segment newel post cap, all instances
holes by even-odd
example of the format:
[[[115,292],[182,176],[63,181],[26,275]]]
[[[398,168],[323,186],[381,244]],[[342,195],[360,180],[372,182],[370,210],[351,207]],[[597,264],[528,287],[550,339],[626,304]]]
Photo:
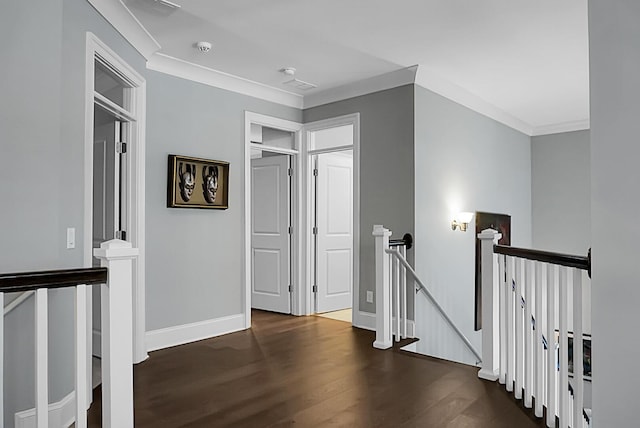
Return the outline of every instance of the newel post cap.
[[[383,225],[374,225],[373,230],[373,236],[391,236],[392,232],[389,230],[383,227]]]
[[[496,240],[496,241],[502,238],[502,234],[498,233],[496,230],[489,228],[482,231],[477,235],[478,239],[483,240]]]
[[[111,260],[134,259],[139,255],[139,249],[133,248],[131,243],[129,242],[117,239],[102,242],[100,248],[94,249],[94,256],[103,260]]]

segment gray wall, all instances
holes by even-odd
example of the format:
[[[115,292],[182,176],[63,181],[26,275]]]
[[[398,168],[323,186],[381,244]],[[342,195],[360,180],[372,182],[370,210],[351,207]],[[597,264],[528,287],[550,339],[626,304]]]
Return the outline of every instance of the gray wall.
[[[640,239],[640,223],[634,219],[640,211],[640,169],[638,165],[640,154],[638,139],[640,132],[640,35],[640,3],[636,0],[589,0],[591,121],[591,143],[592,277],[593,292],[592,313],[594,350],[593,357],[593,427],[622,427],[636,424],[638,376],[636,370],[640,354],[640,342],[636,339],[638,332],[638,310],[640,303],[640,269],[638,243]]]
[[[591,168],[589,130],[533,137],[531,145],[532,169],[532,214],[533,248],[570,254],[585,255],[591,244]]]
[[[374,242],[372,232],[374,224],[382,224],[394,232],[393,238],[400,238],[406,232],[413,233],[414,222],[413,139],[413,85],[407,85],[304,110],[304,123],[360,112],[360,297],[360,311],[375,313],[375,304],[366,303],[366,290],[375,290]]]
[[[486,117],[419,86],[415,86],[415,237],[415,264],[417,272],[447,312],[477,348],[481,349],[481,332],[474,332],[475,236],[475,217],[467,232],[452,231],[450,224],[454,215],[461,211],[483,211],[510,214],[512,221],[511,237],[513,246],[531,246],[531,158],[530,137]],[[474,363],[458,338],[451,333],[424,297],[419,297],[416,304],[416,321],[422,344],[429,347],[429,353],[454,359]]]
[[[0,85],[0,128],[2,132],[0,166],[0,200],[8,202],[0,210],[3,238],[0,242],[0,272],[10,272],[83,266],[84,123],[85,47],[86,31],[92,32],[148,80],[147,165],[147,299],[148,329],[167,327],[241,312],[240,260],[242,256],[239,241],[242,212],[244,109],[301,122],[302,112],[145,70],[145,60],[84,0],[43,0],[36,2],[10,2],[0,15],[0,33],[5,41],[0,47],[3,64],[0,76],[5,84]],[[172,210],[165,208],[167,153],[177,153],[231,161],[230,209],[226,211]],[[34,407],[33,388],[34,344],[33,301],[27,301],[5,319],[5,427],[13,427],[13,413]],[[71,291],[52,291],[50,295],[49,313],[50,331],[50,402],[58,401],[73,389],[73,299]],[[65,250],[66,227],[76,227],[76,250]],[[47,48],[34,51],[45,40]]]
[[[133,66],[141,69],[145,66],[142,59],[84,0],[41,0],[36,2],[10,2],[3,6],[3,12],[0,16],[0,34],[5,42],[0,47],[0,55],[3,60],[0,77],[4,83],[0,87],[0,128],[2,132],[0,166],[0,200],[5,201],[0,213],[3,235],[0,245],[0,271],[9,272],[82,266],[83,191],[84,87],[85,33],[88,28],[114,49]],[[5,318],[5,427],[12,427],[14,412],[33,407],[33,375],[34,357],[33,302],[28,301]],[[58,401],[73,389],[73,367],[68,363],[73,360],[73,299],[70,291],[51,291],[49,304],[50,400]],[[76,227],[76,250],[65,249],[66,227]]]
[[[242,313],[242,243],[244,203],[244,114],[246,110],[299,122],[303,119],[301,111],[148,70],[147,77],[146,234],[147,268],[146,287],[147,331]],[[176,209],[166,207],[167,154],[176,154],[228,161],[230,165],[229,210]]]

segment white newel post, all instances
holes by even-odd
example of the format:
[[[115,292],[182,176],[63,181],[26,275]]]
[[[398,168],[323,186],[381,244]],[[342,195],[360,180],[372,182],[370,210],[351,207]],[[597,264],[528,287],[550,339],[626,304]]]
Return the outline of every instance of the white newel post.
[[[481,369],[478,374],[480,378],[492,381],[497,380],[499,376],[498,357],[499,347],[498,324],[498,311],[497,298],[498,294],[497,283],[494,279],[494,257],[493,246],[502,235],[491,229],[487,229],[479,233],[478,237],[481,241],[481,283],[482,305],[482,360]]]
[[[386,251],[389,247],[389,238],[392,232],[386,229],[381,225],[374,225],[373,234],[375,241],[375,276],[376,326],[376,339],[373,344],[374,347],[380,349],[387,349],[392,346],[391,327],[391,308],[390,279],[389,275],[390,271],[390,259]]]
[[[108,267],[108,283],[101,286],[102,336],[102,426],[106,428],[130,428],[134,427],[133,408],[133,370],[132,327],[133,323],[132,288],[132,261],[138,254],[138,249],[132,248],[131,243],[115,239],[102,243],[100,248],[94,250],[94,256],[101,260],[101,267]]]

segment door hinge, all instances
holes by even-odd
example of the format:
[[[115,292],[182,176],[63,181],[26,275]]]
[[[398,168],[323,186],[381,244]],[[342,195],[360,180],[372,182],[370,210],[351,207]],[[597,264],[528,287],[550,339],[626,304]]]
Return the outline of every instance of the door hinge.
[[[317,285],[313,285],[312,290],[315,293],[319,292],[318,291],[318,287]]]
[[[292,176],[293,174],[293,168],[288,168],[288,176]]]
[[[292,286],[290,285],[289,284],[288,289],[289,293],[293,292],[292,291]]]
[[[314,169],[313,171],[313,175],[317,177],[318,175],[318,169]]]
[[[290,226],[288,228],[288,233],[291,234],[293,233],[293,228],[294,227]]]
[[[314,235],[317,235],[318,233],[318,229],[317,227],[313,227],[313,230],[312,231]]]
[[[116,152],[119,154],[123,154],[127,152],[127,144],[124,142],[120,142],[116,143]]]
[[[125,240],[126,240],[126,231],[122,230],[118,231],[116,231],[115,236],[116,239]]]

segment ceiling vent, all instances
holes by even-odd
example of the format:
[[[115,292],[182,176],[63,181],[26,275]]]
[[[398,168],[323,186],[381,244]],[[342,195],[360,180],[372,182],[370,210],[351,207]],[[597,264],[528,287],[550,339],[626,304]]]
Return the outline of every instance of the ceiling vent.
[[[282,84],[296,88],[300,90],[308,90],[312,89],[317,88],[317,85],[307,82],[301,80],[294,77],[296,72],[296,68],[292,67],[285,67],[279,70],[281,72],[287,76],[293,77],[293,79],[287,81]]]
[[[298,78],[294,78],[291,80],[287,81],[282,84],[286,85],[291,86],[297,89],[304,90],[308,90],[312,89],[317,88],[317,85],[297,79]]]

